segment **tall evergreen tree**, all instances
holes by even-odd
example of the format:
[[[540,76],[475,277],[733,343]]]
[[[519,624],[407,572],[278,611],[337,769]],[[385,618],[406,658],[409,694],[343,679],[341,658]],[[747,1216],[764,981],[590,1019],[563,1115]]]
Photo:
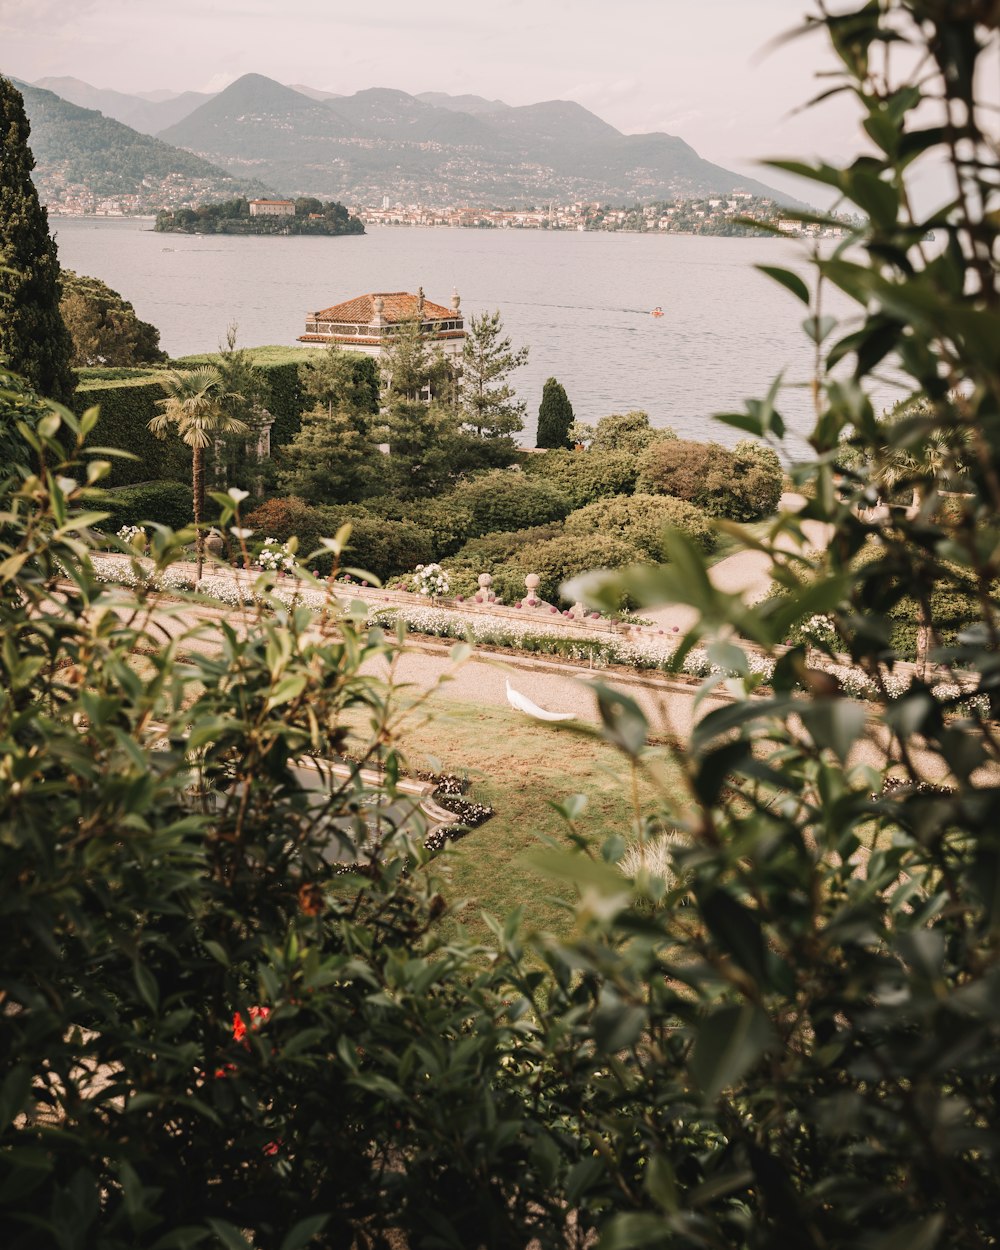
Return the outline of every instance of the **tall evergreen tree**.
[[[510,338],[503,336],[503,326],[499,310],[471,317],[463,351],[463,366],[460,384],[460,407],[463,420],[477,435],[492,438],[509,436],[524,429],[525,404],[517,400],[515,390],[507,381],[511,372],[525,364],[528,358],[528,347],[513,349]]]
[[[378,491],[384,484],[386,468],[370,428],[370,421],[350,407],[329,408],[320,405],[303,415],[301,427],[291,442],[282,448],[277,477],[279,489],[285,494],[301,498],[312,504],[356,502]]]
[[[35,163],[28,142],[30,130],[21,96],[10,81],[0,76],[0,360],[25,378],[39,394],[68,404],[76,384],[70,365],[73,343],[60,314],[61,283],[56,246],[49,233],[46,209],[41,206],[30,175]]]
[[[571,446],[569,432],[574,420],[573,408],[564,388],[555,378],[548,378],[544,384],[538,419],[536,442],[536,447],[550,449],[567,448]]]

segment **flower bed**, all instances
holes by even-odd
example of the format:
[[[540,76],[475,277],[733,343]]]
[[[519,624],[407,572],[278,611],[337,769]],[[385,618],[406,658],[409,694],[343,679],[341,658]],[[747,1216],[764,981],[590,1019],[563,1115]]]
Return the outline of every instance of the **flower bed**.
[[[706,650],[697,646],[687,654],[678,674],[670,667],[677,645],[671,637],[649,634],[579,636],[568,632],[567,626],[531,618],[496,617],[480,613],[472,614],[416,602],[368,608],[367,626],[391,629],[400,621],[412,633],[532,654],[542,654],[599,669],[616,666],[639,671],[664,671],[676,676],[701,679],[712,676],[739,677],[735,670],[724,669],[712,662]],[[274,586],[263,580],[211,574],[202,578],[197,588],[202,595],[231,606],[242,606],[273,599],[289,606],[300,604],[317,611],[330,604],[328,592],[304,586]],[[835,678],[845,695],[867,702],[902,697],[912,682],[909,672],[899,669],[882,672],[882,689],[862,671],[823,656],[814,663]],[[94,573],[102,580],[130,585],[153,585],[163,589],[194,589],[191,576],[170,568],[161,579],[149,579],[137,574],[138,563],[125,564],[119,559],[93,557]],[[987,716],[989,703],[984,696],[963,697],[963,690],[954,683],[939,683],[933,692],[954,699],[953,709],[957,714]],[[745,653],[748,671],[766,685],[773,675],[775,661],[749,648]],[[823,617],[807,622],[819,634]]]

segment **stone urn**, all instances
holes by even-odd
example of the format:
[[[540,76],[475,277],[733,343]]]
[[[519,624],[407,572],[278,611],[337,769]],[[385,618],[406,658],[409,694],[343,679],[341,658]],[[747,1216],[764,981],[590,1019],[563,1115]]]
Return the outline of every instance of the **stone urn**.
[[[527,592],[523,602],[528,606],[533,607],[539,606],[542,602],[537,592],[540,584],[540,578],[538,574],[530,573],[525,577],[525,584]]]
[[[205,539],[205,549],[208,556],[216,560],[221,559],[225,551],[225,543],[223,537],[217,532],[210,532]]]
[[[478,576],[478,583],[479,589],[477,593],[476,600],[484,603],[494,603],[496,600],[496,595],[492,588],[492,576],[486,572]]]

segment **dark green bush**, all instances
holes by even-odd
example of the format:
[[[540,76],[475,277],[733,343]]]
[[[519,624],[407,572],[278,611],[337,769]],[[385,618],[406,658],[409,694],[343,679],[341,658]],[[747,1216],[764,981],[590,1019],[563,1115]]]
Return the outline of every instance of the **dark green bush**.
[[[467,536],[475,537],[496,531],[509,531],[560,520],[570,511],[570,503],[565,493],[550,482],[531,478],[516,470],[495,470],[466,479],[459,484],[447,499],[470,512],[472,518]]]
[[[432,535],[411,522],[359,517],[352,525],[352,531],[343,560],[344,564],[372,573],[382,581],[413,570],[417,564],[426,564],[432,561],[434,546]]]
[[[630,496],[617,496],[600,500],[570,514],[565,521],[566,534],[595,534],[618,538],[637,548],[645,558],[656,561],[662,559],[662,541],[664,529],[668,527],[682,531],[704,551],[709,552],[715,549],[718,539],[711,521],[701,509],[682,500],[667,496],[638,494]]]
[[[511,559],[526,545],[560,536],[563,532],[563,525],[559,522],[512,531],[500,531],[469,540],[449,561],[449,567],[459,567],[471,569],[477,573],[488,572]]]
[[[438,561],[450,556],[462,546],[471,531],[473,520],[472,509],[452,494],[428,499],[403,500],[390,496],[376,496],[364,500],[364,511],[369,514],[399,521],[409,521],[432,535],[434,546],[433,560]]]
[[[578,509],[602,497],[632,493],[636,486],[637,464],[635,457],[626,452],[602,452],[552,450],[527,456],[524,462],[524,472],[536,480],[544,479],[558,488],[570,502],[571,509]]]
[[[95,405],[100,406],[100,417],[93,436],[95,444],[121,449],[134,455],[137,459],[113,458],[108,485],[122,485],[146,482],[152,479],[191,481],[191,454],[173,431],[164,440],[158,439],[148,430],[148,423],[158,412],[157,403],[165,397],[158,377],[147,375],[132,380],[80,383],[73,397],[73,411],[79,415]],[[96,375],[97,370],[87,371]]]
[[[429,532],[410,522],[371,517],[360,505],[312,506],[295,497],[270,499],[245,517],[245,526],[254,531],[253,543],[259,543],[269,536],[282,543],[295,536],[298,540],[297,558],[302,562],[319,549],[321,538],[333,538],[342,525],[350,522],[353,531],[340,564],[366,570],[381,580],[412,570],[417,563],[429,563],[433,557],[433,538]],[[309,567],[325,575],[332,568],[332,556],[323,552],[309,560]]]
[[[112,514],[101,526],[106,532],[114,533],[124,525],[141,525],[152,522],[168,526],[173,529],[180,529],[193,523],[192,487],[182,482],[166,481],[155,481],[108,490],[101,508]]]
[[[559,585],[576,575],[596,569],[615,569],[635,562],[641,557],[636,547],[617,538],[598,536],[561,535],[553,538],[526,544],[501,568],[489,571],[493,574],[495,591],[507,602],[521,599],[526,594],[524,577],[531,572],[540,577],[538,592],[542,599],[557,605],[563,602]]]

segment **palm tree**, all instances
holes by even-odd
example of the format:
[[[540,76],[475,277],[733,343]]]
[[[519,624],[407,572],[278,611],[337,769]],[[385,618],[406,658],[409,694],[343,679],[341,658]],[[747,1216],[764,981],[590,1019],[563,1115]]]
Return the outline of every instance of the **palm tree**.
[[[207,366],[189,371],[176,371],[164,376],[161,382],[167,397],[158,403],[163,411],[148,422],[148,427],[158,438],[165,438],[170,428],[175,428],[182,441],[192,449],[193,516],[196,532],[197,576],[201,580],[204,558],[204,539],[202,528],[205,492],[204,475],[204,450],[223,434],[245,434],[249,432],[248,424],[226,412],[224,405],[229,397],[223,391],[223,379],[218,369]]]

